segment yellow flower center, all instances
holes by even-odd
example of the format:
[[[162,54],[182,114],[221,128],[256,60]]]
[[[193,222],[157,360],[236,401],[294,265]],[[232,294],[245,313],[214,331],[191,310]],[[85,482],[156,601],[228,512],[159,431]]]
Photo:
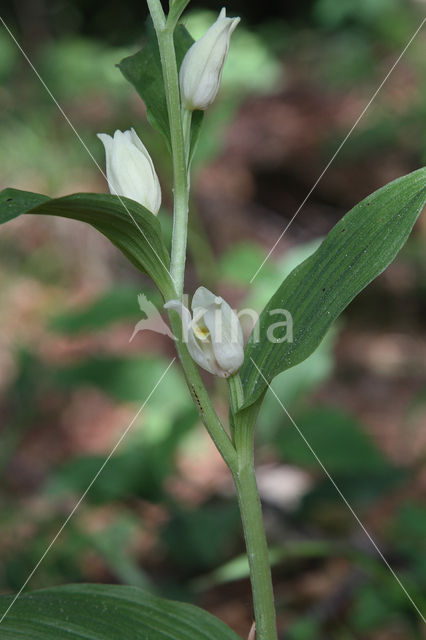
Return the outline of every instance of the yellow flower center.
[[[209,337],[210,333],[207,327],[206,326],[202,326],[196,325],[194,328],[194,333],[197,338],[203,341],[207,340],[208,336]]]

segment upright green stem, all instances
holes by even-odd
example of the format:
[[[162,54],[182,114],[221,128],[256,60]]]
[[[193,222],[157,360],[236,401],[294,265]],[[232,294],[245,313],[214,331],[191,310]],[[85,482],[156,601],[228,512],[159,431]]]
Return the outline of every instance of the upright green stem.
[[[237,452],[237,471],[233,473],[234,482],[236,487],[249,564],[256,625],[256,640],[277,640],[277,632],[273,590],[268,549],[264,527],[261,504],[256,481],[254,465],[253,441],[254,425],[252,420],[246,420],[236,417],[235,434],[235,444]]]
[[[156,33],[159,46],[167,102],[171,139],[173,171],[174,216],[171,261],[170,269],[176,290],[172,297],[182,298],[183,292],[187,237],[189,188],[188,161],[191,114],[185,110],[181,110],[178,76],[173,34],[177,19],[177,14],[173,14],[172,19],[166,20],[161,4],[159,0],[147,0]],[[172,311],[169,316],[173,331],[177,339],[177,349],[183,367],[190,391],[204,424],[229,468],[234,467],[236,459],[235,450],[231,441],[214,410],[197,368],[181,338],[181,322]]]
[[[167,23],[159,0],[147,0],[148,5],[156,32],[158,41],[165,87],[170,128],[173,172],[174,215],[173,220],[173,230],[170,272],[175,285],[177,295],[179,299],[183,294],[187,238],[189,189],[185,142],[182,122],[177,64],[173,36],[175,21]]]
[[[203,423],[228,467],[231,471],[237,469],[237,460],[235,448],[214,409],[206,389],[202,381],[197,367],[182,339],[182,333],[181,320],[174,311],[169,311],[169,317],[173,332],[177,339],[176,344],[180,360],[183,368],[190,392]]]
[[[256,483],[254,468],[253,437],[255,417],[252,410],[237,412],[243,400],[243,391],[239,376],[233,376],[230,382],[230,394],[232,410],[232,440],[223,427],[213,407],[195,364],[182,340],[181,321],[174,312],[170,310],[169,317],[175,335],[178,352],[192,397],[204,424],[232,473],[237,491],[249,562],[256,622],[256,640],[277,640],[274,603],[267,544],[263,524],[261,505]],[[175,4],[176,9],[166,21],[160,0],[147,0],[157,36],[159,47],[167,102],[171,139],[173,170],[174,218],[170,271],[176,290],[176,297],[181,298],[183,294],[188,222],[189,181],[189,160],[191,113],[181,109],[178,76],[173,34],[179,15],[186,3]]]

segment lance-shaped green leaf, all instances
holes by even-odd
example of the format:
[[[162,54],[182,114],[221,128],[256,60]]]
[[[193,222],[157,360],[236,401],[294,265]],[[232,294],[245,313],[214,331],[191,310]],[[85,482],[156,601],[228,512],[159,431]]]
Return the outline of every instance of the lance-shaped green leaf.
[[[387,267],[407,240],[408,236],[426,201],[426,167],[389,183],[362,201],[340,220],[327,236],[315,253],[293,270],[278,289],[262,312],[245,352],[245,360],[240,373],[244,389],[245,401],[243,407],[251,405],[265,390],[268,384],[277,374],[294,366],[304,360],[316,349],[331,325],[357,294]],[[281,329],[276,325],[283,322]]]
[[[0,621],[3,614],[8,611],[0,625],[1,640],[160,640],[241,640],[241,638],[222,622],[210,614],[192,605],[162,599],[135,587],[81,584],[58,587],[25,594],[21,596],[13,604],[13,597],[0,597]]]
[[[147,273],[154,281],[165,297],[171,297],[174,289],[168,267],[170,258],[162,240],[160,223],[153,214],[138,203],[130,199],[113,195],[83,193],[52,199],[43,195],[12,189],[5,189],[0,194],[0,224],[24,214],[47,215],[60,216],[86,222],[102,233],[140,270]]]
[[[147,39],[146,44],[140,51],[133,55],[125,58],[117,65],[124,76],[134,87],[146,105],[148,119],[152,126],[165,136],[169,149],[171,148],[170,128],[160,55],[156,35],[151,20],[148,18],[146,31]],[[194,40],[183,25],[178,25],[174,32],[174,38],[177,66],[179,71],[183,59],[187,51],[193,44]],[[191,143],[190,158],[192,158],[199,135],[204,114],[202,111],[195,111],[192,116],[191,127]]]

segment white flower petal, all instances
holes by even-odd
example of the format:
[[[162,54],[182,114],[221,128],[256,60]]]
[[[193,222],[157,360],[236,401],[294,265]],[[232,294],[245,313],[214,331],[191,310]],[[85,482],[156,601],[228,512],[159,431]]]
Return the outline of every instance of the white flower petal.
[[[123,132],[116,130],[113,138],[106,134],[98,134],[98,138],[103,142],[106,153],[106,171],[109,189],[112,194],[131,198],[155,214],[157,214],[161,204],[161,189],[155,169],[148,152],[134,130],[134,129]]]
[[[179,76],[182,103],[188,110],[205,110],[214,100],[219,90],[223,68],[229,48],[231,34],[239,23],[240,18],[227,18],[225,8],[223,8],[216,21],[200,39],[193,44],[187,52],[182,63]]]
[[[226,373],[218,366],[212,345],[210,340],[201,343],[196,338],[192,332],[190,332],[187,347],[192,357],[197,363],[201,367],[213,374],[222,377],[226,377]]]
[[[219,366],[223,370],[230,374],[234,373],[239,370],[242,365],[244,358],[243,335],[240,323],[237,316],[225,300],[221,299],[220,303],[216,303],[208,308],[205,313],[203,319],[210,332],[212,345],[216,360]]]
[[[211,292],[204,286],[199,286],[193,295],[191,307],[192,307],[193,312],[198,308],[206,309],[217,300],[223,300]]]
[[[220,297],[215,295],[204,287],[199,287],[194,294],[192,302],[193,316],[185,305],[179,300],[173,300],[168,302],[163,306],[167,309],[172,309],[179,313],[182,320],[182,332],[190,354],[198,365],[213,374],[226,378],[238,371],[244,361],[243,336],[241,326],[237,316],[228,304]]]
[[[183,329],[188,330],[191,328],[191,320],[192,322],[191,314],[188,308],[183,304],[181,300],[177,299],[173,299],[165,303],[164,306],[165,309],[171,309],[177,312],[181,318],[183,327]]]

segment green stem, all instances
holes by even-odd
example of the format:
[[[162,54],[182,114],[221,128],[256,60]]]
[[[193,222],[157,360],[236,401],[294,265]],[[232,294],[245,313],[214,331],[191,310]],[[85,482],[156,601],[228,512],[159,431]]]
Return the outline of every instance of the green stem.
[[[169,118],[171,139],[173,171],[174,215],[171,262],[170,269],[176,291],[171,297],[180,299],[183,294],[184,276],[186,255],[188,216],[189,182],[187,160],[189,156],[189,145],[191,114],[185,110],[181,111],[178,77],[173,35],[173,31],[176,23],[174,19],[170,22],[166,19],[159,0],[147,0],[157,37],[159,46]],[[234,468],[236,463],[236,453],[231,441],[214,410],[197,368],[182,340],[181,321],[172,311],[169,315],[171,325],[177,340],[177,349],[190,391],[203,422],[229,468]]]
[[[190,392],[202,421],[228,467],[232,472],[237,470],[237,458],[235,449],[230,439],[214,409],[206,389],[202,381],[196,364],[190,355],[186,346],[182,340],[182,331],[181,320],[174,311],[169,311],[169,317],[170,323],[174,334],[176,338],[176,346]]]
[[[233,472],[233,476],[238,498],[249,564],[256,625],[256,640],[277,640],[276,618],[269,555],[263,521],[261,504],[255,476],[254,461],[254,419],[244,411],[235,417],[235,444],[237,452],[237,473]]]
[[[147,0],[157,37],[159,48],[165,87],[170,129],[173,172],[174,215],[170,271],[175,287],[178,299],[183,295],[186,254],[188,218],[189,187],[187,165],[187,152],[182,120],[178,74],[173,34],[175,25],[175,21],[167,23],[159,0]]]
[[[256,483],[254,468],[253,437],[255,418],[252,410],[238,411],[243,399],[241,382],[238,375],[230,379],[230,393],[233,417],[232,421],[233,443],[215,412],[196,365],[183,342],[181,322],[176,313],[169,311],[170,324],[177,338],[176,345],[190,391],[201,418],[219,451],[232,473],[237,491],[249,562],[254,604],[257,640],[277,640],[272,584],[267,546],[263,523],[261,505]],[[173,35],[179,13],[187,5],[184,1],[174,4],[175,10],[166,22],[160,0],[147,0],[157,37],[159,46],[167,103],[170,128],[173,169],[174,216],[170,272],[175,286],[177,299],[183,296],[187,238],[189,190],[189,155],[191,118],[189,112],[181,110],[178,75]]]

